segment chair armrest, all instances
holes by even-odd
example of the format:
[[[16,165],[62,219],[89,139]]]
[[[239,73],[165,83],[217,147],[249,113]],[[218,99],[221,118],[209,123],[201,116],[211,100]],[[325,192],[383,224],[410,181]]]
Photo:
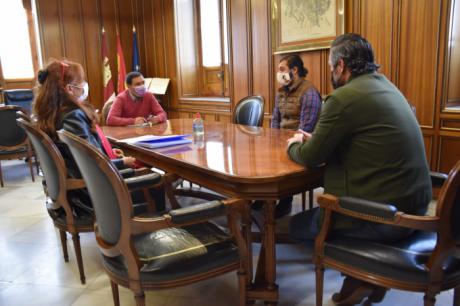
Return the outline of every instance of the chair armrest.
[[[126,179],[127,178],[129,178],[135,176],[135,170],[131,168],[127,168],[123,169],[120,169],[118,170],[121,176]]]
[[[187,223],[194,222],[194,221],[207,219],[225,214],[226,212],[226,207],[222,202],[218,201],[212,201],[204,203],[187,207],[171,210],[169,213],[172,223],[177,225]]]
[[[66,182],[67,188],[67,190],[71,190],[85,188],[86,186],[85,181],[82,179],[78,179],[68,178]]]
[[[341,202],[341,199],[329,194],[325,194],[318,197],[318,203],[320,207],[344,215],[371,222],[398,226],[427,231],[437,231],[439,227],[439,217],[411,215],[397,210],[391,218],[392,205],[377,202],[363,201],[373,203],[370,205],[363,204],[361,205],[355,204],[354,201],[349,201],[343,206]],[[374,205],[381,205],[385,208],[379,209],[374,208]],[[364,200],[358,199],[358,200],[362,201]]]
[[[202,205],[197,212],[186,211],[191,207],[176,209],[175,221],[181,223],[174,223],[172,220],[171,212],[160,217],[147,218],[145,217],[133,217],[131,220],[131,234],[135,235],[136,234],[146,233],[159,230],[164,228],[177,227],[194,224],[201,223],[207,219],[221,215],[230,215],[233,213],[238,213],[242,216],[250,203],[246,200],[238,199],[228,199],[230,200],[208,202],[200,205],[195,205],[194,207]],[[212,204],[216,202],[219,204]]]
[[[397,208],[391,204],[387,204],[375,202],[353,197],[339,197],[339,204],[342,208],[359,213],[362,213],[367,215],[385,219],[393,219],[397,212]]]
[[[447,179],[448,177],[448,175],[443,173],[438,172],[430,171],[430,175],[432,183],[432,187],[437,188],[443,187],[442,186]]]
[[[133,177],[125,178],[124,181],[130,190],[143,188],[151,186],[159,183],[162,179],[160,174],[155,173],[152,173]]]

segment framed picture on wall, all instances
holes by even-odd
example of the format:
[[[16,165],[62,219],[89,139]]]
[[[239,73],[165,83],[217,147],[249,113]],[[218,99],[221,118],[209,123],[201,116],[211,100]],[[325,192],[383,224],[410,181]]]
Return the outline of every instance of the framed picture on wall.
[[[273,51],[275,54],[299,51],[322,49],[328,48],[332,40],[337,36],[344,33],[344,0],[272,0],[272,33]]]

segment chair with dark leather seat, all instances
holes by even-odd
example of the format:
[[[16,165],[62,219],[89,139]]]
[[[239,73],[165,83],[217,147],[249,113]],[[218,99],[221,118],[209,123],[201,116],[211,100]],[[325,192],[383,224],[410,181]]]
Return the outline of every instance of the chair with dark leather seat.
[[[5,105],[15,105],[20,107],[27,111],[28,114],[31,114],[32,102],[34,98],[33,91],[30,89],[11,89],[9,90],[4,90],[3,92]]]
[[[66,231],[72,235],[81,281],[85,285],[85,276],[80,244],[79,233],[94,231],[94,218],[89,197],[85,197],[80,193],[78,200],[81,207],[88,207],[87,210],[78,209],[78,213],[69,201],[72,192],[77,192],[86,187],[85,182],[81,179],[70,178],[67,173],[67,168],[64,160],[59,150],[49,136],[31,122],[24,118],[22,114],[17,114],[20,118],[16,120],[20,127],[25,130],[36,151],[38,157],[44,174],[44,189],[47,197],[46,204],[49,213],[53,220],[54,226],[59,230],[65,263],[68,262],[68,257]],[[160,175],[152,174],[136,176],[135,170],[131,169],[119,170],[130,188],[130,192],[143,191],[148,186],[152,186],[161,183]],[[137,214],[149,210],[144,203],[139,203],[133,206],[133,211]],[[82,203],[87,198],[87,203]],[[155,203],[149,205],[154,207]]]
[[[425,292],[424,305],[434,305],[436,295],[442,291],[455,288],[453,305],[460,305],[460,221],[460,164],[459,160],[448,175],[432,173],[432,182],[434,187],[442,186],[439,194],[435,216],[418,216],[401,213],[392,204],[377,203],[356,198],[344,197],[338,198],[331,195],[323,195],[318,198],[318,202],[325,211],[323,224],[315,243],[314,261],[316,268],[316,306],[322,305],[324,267],[329,267],[339,271],[351,277],[379,287],[413,291]],[[340,237],[338,232],[334,235],[328,235],[333,215],[337,213],[372,222],[409,228],[415,231],[406,238],[391,242],[381,242]],[[369,302],[378,302],[384,297],[384,291],[382,295],[369,296]]]
[[[145,290],[157,289],[185,285],[232,271],[238,271],[239,289],[239,305],[246,305],[246,286],[249,282],[247,249],[248,243],[243,236],[236,221],[241,213],[243,223],[248,222],[248,206],[245,200],[215,201],[173,210],[163,216],[154,218],[142,217],[134,217],[129,209],[131,202],[127,188],[116,170],[106,157],[83,140],[61,129],[58,133],[61,140],[68,145],[87,184],[94,208],[96,218],[95,233],[102,256],[103,266],[111,281],[114,304],[119,306],[118,285],[130,288],[134,293],[137,305],[145,305]],[[227,234],[207,219],[227,214],[232,235]],[[246,226],[245,235],[249,235],[249,230]]]
[[[73,209],[69,203],[67,195],[69,191],[84,188],[86,183],[81,179],[76,179],[68,178],[67,171],[64,160],[60,152],[52,140],[32,123],[21,118],[17,120],[19,126],[25,130],[31,142],[40,161],[46,185],[44,186],[47,197],[46,205],[55,226],[60,232],[61,243],[65,262],[68,262],[68,257],[66,231],[72,235],[81,281],[85,285],[85,277],[79,237],[79,233],[86,232],[92,232],[94,221],[92,214],[86,214],[78,215],[74,214]]]
[[[16,123],[16,111],[23,111],[23,109],[17,106],[0,106],[0,181],[1,187],[4,187],[3,174],[2,176],[1,160],[7,160],[21,158],[26,158],[30,169],[30,173],[33,181],[35,181],[32,162],[32,151],[27,135]]]
[[[235,108],[233,116],[233,123],[238,124],[261,127],[263,123],[264,107],[264,101],[263,97],[259,96],[248,96],[239,101]]]

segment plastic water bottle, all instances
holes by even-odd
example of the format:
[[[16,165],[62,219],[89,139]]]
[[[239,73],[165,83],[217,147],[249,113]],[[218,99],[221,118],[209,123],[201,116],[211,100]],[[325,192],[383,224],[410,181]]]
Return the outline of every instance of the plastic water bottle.
[[[200,113],[196,113],[195,117],[193,121],[193,125],[192,128],[194,136],[197,136],[204,135],[204,125],[203,120],[201,117]]]
[[[192,129],[193,131],[193,138],[194,144],[196,148],[200,149],[204,148],[204,125],[203,120],[200,115],[199,113],[196,113],[193,123]]]

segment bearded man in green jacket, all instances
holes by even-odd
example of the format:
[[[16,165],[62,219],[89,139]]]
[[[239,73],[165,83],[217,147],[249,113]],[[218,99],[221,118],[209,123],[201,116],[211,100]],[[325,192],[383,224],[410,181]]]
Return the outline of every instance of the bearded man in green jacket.
[[[406,99],[401,93],[384,75],[377,73],[378,66],[375,62],[372,48],[368,41],[359,35],[349,33],[337,37],[331,45],[329,62],[334,90],[326,99],[318,122],[312,134],[301,133],[288,140],[288,153],[292,160],[309,167],[315,167],[325,164],[324,191],[335,196],[350,196],[394,205],[401,211],[412,214],[424,215],[431,199],[431,183],[421,130],[415,117]],[[373,240],[395,240],[411,235],[410,229],[366,222],[338,215],[334,220],[334,232],[338,235]],[[295,215],[291,220],[290,233],[293,238],[302,241],[314,239],[319,230],[321,214],[318,208]]]

